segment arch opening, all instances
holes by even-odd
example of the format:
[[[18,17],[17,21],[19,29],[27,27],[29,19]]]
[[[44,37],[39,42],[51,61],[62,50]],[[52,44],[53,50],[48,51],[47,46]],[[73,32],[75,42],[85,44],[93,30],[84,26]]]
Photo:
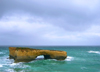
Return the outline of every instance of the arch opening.
[[[44,56],[42,55],[37,56],[35,59],[38,60],[43,60],[44,58]]]
[[[50,55],[44,55],[44,59],[51,59]]]
[[[50,55],[40,55],[35,58],[37,60],[49,59],[51,59]]]

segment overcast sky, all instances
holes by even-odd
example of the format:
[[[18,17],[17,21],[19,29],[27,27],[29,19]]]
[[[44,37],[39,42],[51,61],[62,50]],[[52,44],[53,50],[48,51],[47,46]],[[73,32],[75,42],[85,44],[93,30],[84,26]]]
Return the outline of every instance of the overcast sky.
[[[0,0],[0,45],[100,45],[100,0]]]

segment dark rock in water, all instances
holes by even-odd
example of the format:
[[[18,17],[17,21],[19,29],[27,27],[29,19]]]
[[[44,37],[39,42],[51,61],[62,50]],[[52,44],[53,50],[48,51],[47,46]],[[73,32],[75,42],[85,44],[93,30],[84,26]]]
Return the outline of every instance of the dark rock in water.
[[[36,57],[42,55],[44,55],[44,59],[51,59],[64,60],[67,56],[67,52],[63,51],[53,50],[48,50],[34,49],[29,48],[15,47],[9,47],[9,59],[14,59],[16,63],[17,62],[28,62],[34,60],[35,60]]]

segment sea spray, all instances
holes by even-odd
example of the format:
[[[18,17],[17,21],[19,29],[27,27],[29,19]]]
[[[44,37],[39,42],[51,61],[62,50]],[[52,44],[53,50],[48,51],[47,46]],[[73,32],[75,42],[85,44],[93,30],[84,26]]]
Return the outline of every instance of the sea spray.
[[[74,60],[74,57],[70,56],[66,56],[68,57],[64,60],[66,61],[70,61]]]
[[[3,67],[3,65],[0,65],[0,67]]]

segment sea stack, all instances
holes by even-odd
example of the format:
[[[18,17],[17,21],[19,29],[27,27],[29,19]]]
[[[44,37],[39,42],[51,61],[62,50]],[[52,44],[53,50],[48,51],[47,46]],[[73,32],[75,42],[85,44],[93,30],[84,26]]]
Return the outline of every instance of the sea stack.
[[[30,48],[16,47],[9,47],[9,59],[14,59],[15,63],[20,62],[28,62],[34,60],[35,60],[36,57],[42,55],[44,55],[44,59],[52,59],[61,60],[65,60],[65,59],[67,56],[67,52],[63,51],[55,50],[49,50],[35,49]]]

